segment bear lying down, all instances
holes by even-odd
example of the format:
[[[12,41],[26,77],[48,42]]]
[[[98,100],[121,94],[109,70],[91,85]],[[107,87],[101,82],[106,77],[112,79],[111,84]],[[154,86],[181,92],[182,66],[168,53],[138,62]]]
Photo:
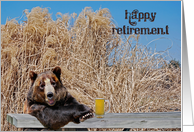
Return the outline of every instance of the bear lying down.
[[[83,104],[81,104],[73,97],[71,95],[63,85],[60,78],[61,73],[61,69],[60,67],[56,67],[52,70],[54,71],[49,71],[38,74],[34,73],[35,72],[30,71],[31,86],[27,95],[27,99],[25,102],[23,112],[26,113],[30,114],[34,116],[40,121],[42,125],[50,129],[55,130],[56,130],[62,127],[70,122],[79,123],[89,118],[93,118],[93,110],[91,109],[87,106]]]

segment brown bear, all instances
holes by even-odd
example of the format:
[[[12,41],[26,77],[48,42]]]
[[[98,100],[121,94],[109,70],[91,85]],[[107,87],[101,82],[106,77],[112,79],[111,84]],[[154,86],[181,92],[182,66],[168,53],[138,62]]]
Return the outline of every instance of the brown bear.
[[[49,129],[56,130],[62,127],[72,121],[72,122],[77,123],[81,123],[79,122],[93,117],[93,110],[87,106],[83,104],[81,104],[73,97],[71,95],[63,85],[60,78],[61,73],[61,69],[60,67],[56,67],[52,70],[54,71],[49,71],[38,74],[32,71],[29,73],[31,81],[31,85],[29,91],[27,95],[27,99],[24,104],[24,108],[22,112],[30,114],[36,117],[42,124],[44,126]]]

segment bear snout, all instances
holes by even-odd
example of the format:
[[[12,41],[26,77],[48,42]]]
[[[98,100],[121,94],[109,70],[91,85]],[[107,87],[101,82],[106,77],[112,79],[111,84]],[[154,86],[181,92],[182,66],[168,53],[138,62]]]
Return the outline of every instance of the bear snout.
[[[48,92],[47,95],[47,97],[49,100],[53,98],[54,95],[53,92]]]

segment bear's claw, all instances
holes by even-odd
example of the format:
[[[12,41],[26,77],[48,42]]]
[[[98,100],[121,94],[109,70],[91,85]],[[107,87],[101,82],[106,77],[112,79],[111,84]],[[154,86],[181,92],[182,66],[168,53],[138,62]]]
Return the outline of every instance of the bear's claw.
[[[82,122],[86,120],[87,119],[94,117],[94,114],[92,113],[87,113],[87,114],[81,117],[80,118],[81,123]]]

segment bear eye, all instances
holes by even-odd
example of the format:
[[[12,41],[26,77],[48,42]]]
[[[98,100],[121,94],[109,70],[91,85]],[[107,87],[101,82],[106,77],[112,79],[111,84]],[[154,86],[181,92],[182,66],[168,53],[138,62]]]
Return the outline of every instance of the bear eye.
[[[51,82],[51,84],[54,88],[56,86],[56,82],[52,81],[54,82]]]
[[[41,90],[43,90],[45,86],[45,84],[41,84],[40,87]]]

